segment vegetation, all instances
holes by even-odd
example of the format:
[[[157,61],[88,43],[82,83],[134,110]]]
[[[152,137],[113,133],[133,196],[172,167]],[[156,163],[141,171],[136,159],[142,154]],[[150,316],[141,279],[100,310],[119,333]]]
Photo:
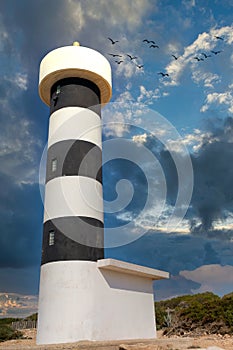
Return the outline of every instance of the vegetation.
[[[173,334],[184,335],[190,332],[198,334],[206,333],[207,334],[217,333],[222,334],[233,334],[233,293],[226,295],[221,298],[209,292],[200,294],[181,296],[168,300],[157,302],[155,304],[156,319],[157,325],[157,329],[164,329],[164,334]]]
[[[19,331],[12,328],[12,322],[23,321],[37,321],[38,314],[36,313],[35,313],[23,319],[19,318],[4,318],[0,319],[0,342],[2,342],[8,340],[23,338],[23,333]]]
[[[6,341],[7,340],[18,339],[23,337],[23,334],[19,331],[15,330],[11,327],[11,323],[20,319],[8,318],[4,318],[6,319],[0,319],[0,342]]]
[[[37,321],[38,317],[38,313],[35,313],[29,316],[24,319],[25,320]]]
[[[12,322],[23,321],[37,321],[37,313],[35,314],[33,314],[23,319],[19,318],[6,318],[0,319],[0,342],[6,341],[9,340],[23,338],[23,333],[19,331],[12,328]]]
[[[11,325],[12,323],[12,322],[20,320],[20,318],[3,318],[1,319],[0,317],[0,327],[3,325]]]

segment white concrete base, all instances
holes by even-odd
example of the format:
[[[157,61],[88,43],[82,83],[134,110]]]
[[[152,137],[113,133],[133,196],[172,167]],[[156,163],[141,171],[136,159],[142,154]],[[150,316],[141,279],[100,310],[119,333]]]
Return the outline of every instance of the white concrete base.
[[[152,280],[155,279],[168,278],[168,273],[110,259],[104,259],[97,262],[83,261],[64,261],[45,264],[41,267],[37,344],[68,343],[83,340],[114,340],[155,338],[156,334]]]

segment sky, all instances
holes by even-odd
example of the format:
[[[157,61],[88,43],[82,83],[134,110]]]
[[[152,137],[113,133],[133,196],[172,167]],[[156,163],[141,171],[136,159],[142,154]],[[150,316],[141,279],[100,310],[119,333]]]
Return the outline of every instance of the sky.
[[[36,311],[37,305],[42,238],[43,194],[44,169],[48,129],[49,109],[40,99],[38,93],[38,77],[40,60],[51,50],[79,41],[81,45],[97,50],[109,60],[112,68],[113,89],[111,102],[102,109],[103,131],[103,179],[104,191],[106,256],[167,271],[171,276],[169,280],[154,282],[155,300],[164,299],[179,295],[210,291],[221,296],[233,291],[233,102],[233,50],[233,27],[232,22],[233,6],[231,0],[87,0],[83,1],[73,0],[0,0],[0,99],[1,103],[0,154],[0,317],[13,316],[24,316]],[[115,231],[121,237],[115,242],[111,238]],[[113,45],[109,38],[117,42]]]

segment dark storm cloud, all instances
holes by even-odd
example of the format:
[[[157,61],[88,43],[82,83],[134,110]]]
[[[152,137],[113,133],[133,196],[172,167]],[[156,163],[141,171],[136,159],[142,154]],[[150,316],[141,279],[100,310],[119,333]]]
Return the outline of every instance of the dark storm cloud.
[[[171,154],[168,150],[166,150],[163,144],[153,135],[148,135],[145,145],[157,158],[159,161],[162,167],[165,177],[166,181],[167,193],[167,202],[172,205],[174,205],[176,200],[178,188],[178,178],[177,173],[176,166]]]
[[[122,159],[117,159],[106,163],[103,167],[104,195],[104,199],[110,202],[117,199],[116,186],[118,182],[123,179],[127,179],[134,187],[133,192],[133,196],[130,202],[121,210],[112,214],[105,213],[106,224],[110,221],[112,226],[113,225],[115,217],[125,212],[132,212],[134,217],[137,217],[138,213],[142,210],[145,204],[147,196],[147,181],[143,172],[137,165],[130,161]],[[120,220],[118,220],[117,223],[119,226]],[[128,220],[131,221],[131,219]],[[125,224],[125,222],[122,223]]]
[[[233,188],[232,184],[233,174],[233,149],[232,145],[233,137],[233,118],[228,117],[223,122],[217,121],[217,124],[212,123],[208,125],[209,129],[212,129],[199,151],[192,159],[194,172],[194,189],[192,201],[192,207],[196,216],[201,219],[201,225],[199,226],[193,221],[191,221],[191,229],[193,232],[213,230],[215,220],[225,218],[226,211],[232,212],[233,206]]]
[[[23,294],[38,294],[39,286],[39,274],[40,270],[39,265],[31,266],[23,268],[0,268],[0,292],[18,293]]]
[[[190,235],[164,234],[163,232],[150,231],[139,239],[129,244],[116,248],[107,249],[106,254],[115,257],[119,256],[124,260],[134,263],[169,271],[172,275],[177,275],[180,271],[185,269],[192,270],[202,265],[205,260],[206,262],[206,250],[205,244],[209,242],[206,237],[197,237]],[[216,249],[211,246],[213,258],[216,255]],[[210,257],[211,252],[209,247],[209,252],[208,263],[212,263]]]
[[[218,120],[214,119],[206,121],[206,136],[197,153],[191,154],[194,176],[194,183],[193,194],[188,212],[186,216],[190,221],[190,229],[192,233],[206,234],[210,238],[218,238],[230,240],[232,237],[232,231],[226,230],[218,230],[214,229],[215,221],[219,219],[223,220],[227,217],[227,213],[233,211],[233,189],[232,185],[233,173],[233,149],[232,145],[233,139],[233,118],[228,117],[224,120]],[[160,150],[158,154],[159,159],[165,173],[167,185],[167,203],[174,205],[178,191],[177,172],[170,153],[164,150]]]
[[[233,208],[233,188],[232,184],[233,174],[233,118],[229,117],[224,120],[218,120],[214,119],[206,121],[206,136],[197,153],[191,154],[194,176],[194,183],[193,194],[190,208],[186,216],[190,221],[191,232],[197,232],[209,234],[212,238],[220,233],[213,229],[215,220],[220,219],[224,221],[227,211],[232,212]],[[177,173],[175,165],[170,153],[163,149],[157,150],[157,155],[163,168],[165,174],[167,186],[167,203],[174,205],[176,199],[178,188]],[[229,239],[233,236],[231,231],[224,231],[221,238]],[[201,220],[201,225],[196,223]]]
[[[151,206],[161,204],[165,195],[167,201],[170,205],[174,205],[177,197],[177,185],[178,181],[175,163],[169,151],[165,150],[163,145],[155,136],[147,135],[146,142],[142,144],[132,141],[132,136],[143,131],[137,127],[133,127],[124,132],[124,138],[119,138],[118,150],[120,156],[112,161],[104,164],[103,169],[104,191],[104,199],[111,202],[117,198],[116,188],[117,182],[123,179],[127,179],[133,187],[134,194],[132,199],[129,204],[122,209],[121,212],[115,212],[109,215],[105,214],[106,221],[109,221],[111,215],[111,222],[121,225],[126,221],[137,220],[138,215],[144,210],[145,203],[149,209]],[[110,152],[108,143],[103,143],[103,157],[105,160],[105,154]],[[156,163],[156,159],[164,174],[165,179],[161,176],[160,169]],[[120,152],[119,149],[123,149],[127,147],[127,152]],[[150,154],[149,159],[145,151],[145,148]],[[167,195],[163,192],[165,184]],[[148,217],[152,215],[151,220],[153,220],[153,214],[150,213]],[[127,196],[126,190],[124,195]],[[148,197],[150,201],[147,203]],[[121,218],[124,221],[120,222]],[[117,217],[119,221],[117,223]]]
[[[194,182],[193,195],[191,200],[190,207],[185,217],[190,220],[190,232],[197,234],[205,234],[211,238],[218,237],[224,239],[232,239],[232,232],[224,230],[220,231],[214,229],[215,221],[220,219],[224,221],[227,216],[233,209],[233,188],[232,184],[233,174],[233,118],[229,117],[223,120],[219,120],[213,119],[206,122],[205,138],[203,138],[201,146],[200,144],[197,153],[190,154],[192,162],[194,175]],[[148,135],[144,145],[154,153],[155,157],[159,160],[166,178],[167,194],[166,200],[168,204],[174,206],[178,191],[178,182],[176,166],[172,157],[171,153],[162,146],[155,137]],[[138,198],[143,198],[146,192],[142,182],[137,188],[138,194]],[[110,178],[108,190],[110,194],[114,187]],[[141,179],[137,177],[135,172],[134,180],[137,185]],[[118,177],[121,173],[121,167],[118,167]],[[134,173],[130,173],[131,179]],[[126,175],[122,173],[123,178]]]
[[[206,122],[205,131],[206,136],[199,147],[198,152],[190,154],[192,162],[194,175],[194,183],[193,194],[188,212],[186,216],[190,221],[190,226],[191,232],[206,234],[213,238],[219,233],[214,228],[214,224],[216,220],[220,219],[224,221],[228,211],[232,213],[233,207],[233,188],[232,184],[233,174],[233,118],[229,117],[223,120],[211,119]],[[145,146],[153,152],[159,161],[165,174],[167,190],[167,203],[171,205],[175,204],[178,191],[178,182],[176,166],[172,157],[171,153],[162,146],[155,137],[148,135]],[[222,235],[223,239],[231,239],[232,235],[232,231],[224,231]],[[201,221],[201,224],[197,223]]]
[[[69,17],[67,13],[67,6],[65,1],[57,0],[52,0],[48,2],[44,0],[34,1],[23,0],[19,2],[15,2],[14,0],[8,0],[10,1],[0,3],[0,11],[4,13],[3,20],[5,26],[11,39],[12,46],[21,46],[20,55],[21,63],[28,65],[32,68],[38,65],[42,53],[46,54],[51,48],[51,44],[54,47],[58,46],[64,39],[64,42],[69,34],[70,26],[65,24]]]
[[[0,242],[0,268],[19,268],[40,264],[41,238],[41,231],[42,211],[38,185],[16,185],[9,176],[7,176],[0,174],[1,189],[0,196],[0,225],[1,229]]]
[[[208,242],[204,245],[205,253],[205,254],[203,262],[204,265],[215,264],[219,264],[221,261],[220,257],[218,255],[209,242]]]
[[[8,77],[6,76],[1,79],[0,84],[0,102],[1,104],[0,119],[1,126],[0,131],[1,144],[0,145],[0,172],[6,175],[9,175],[11,179],[18,183],[25,182],[36,182],[38,175],[38,165],[42,148],[42,144],[38,138],[34,136],[35,128],[35,124],[29,115],[33,115],[33,112],[27,115],[25,106],[27,105],[27,101],[30,97],[26,90],[27,79],[25,77],[18,75],[20,76]]]

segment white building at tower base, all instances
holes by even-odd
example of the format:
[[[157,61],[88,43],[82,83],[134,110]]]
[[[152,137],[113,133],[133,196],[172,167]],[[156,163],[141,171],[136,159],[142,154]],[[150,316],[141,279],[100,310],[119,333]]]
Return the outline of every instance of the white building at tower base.
[[[37,344],[69,343],[84,340],[100,341],[109,340],[144,339],[151,339],[156,338],[156,328],[153,291],[153,281],[170,277],[167,272],[157,270],[112,259],[101,259],[96,262],[74,261],[60,262],[55,262],[42,266],[41,273],[40,302],[39,306],[40,312],[38,327]]]

